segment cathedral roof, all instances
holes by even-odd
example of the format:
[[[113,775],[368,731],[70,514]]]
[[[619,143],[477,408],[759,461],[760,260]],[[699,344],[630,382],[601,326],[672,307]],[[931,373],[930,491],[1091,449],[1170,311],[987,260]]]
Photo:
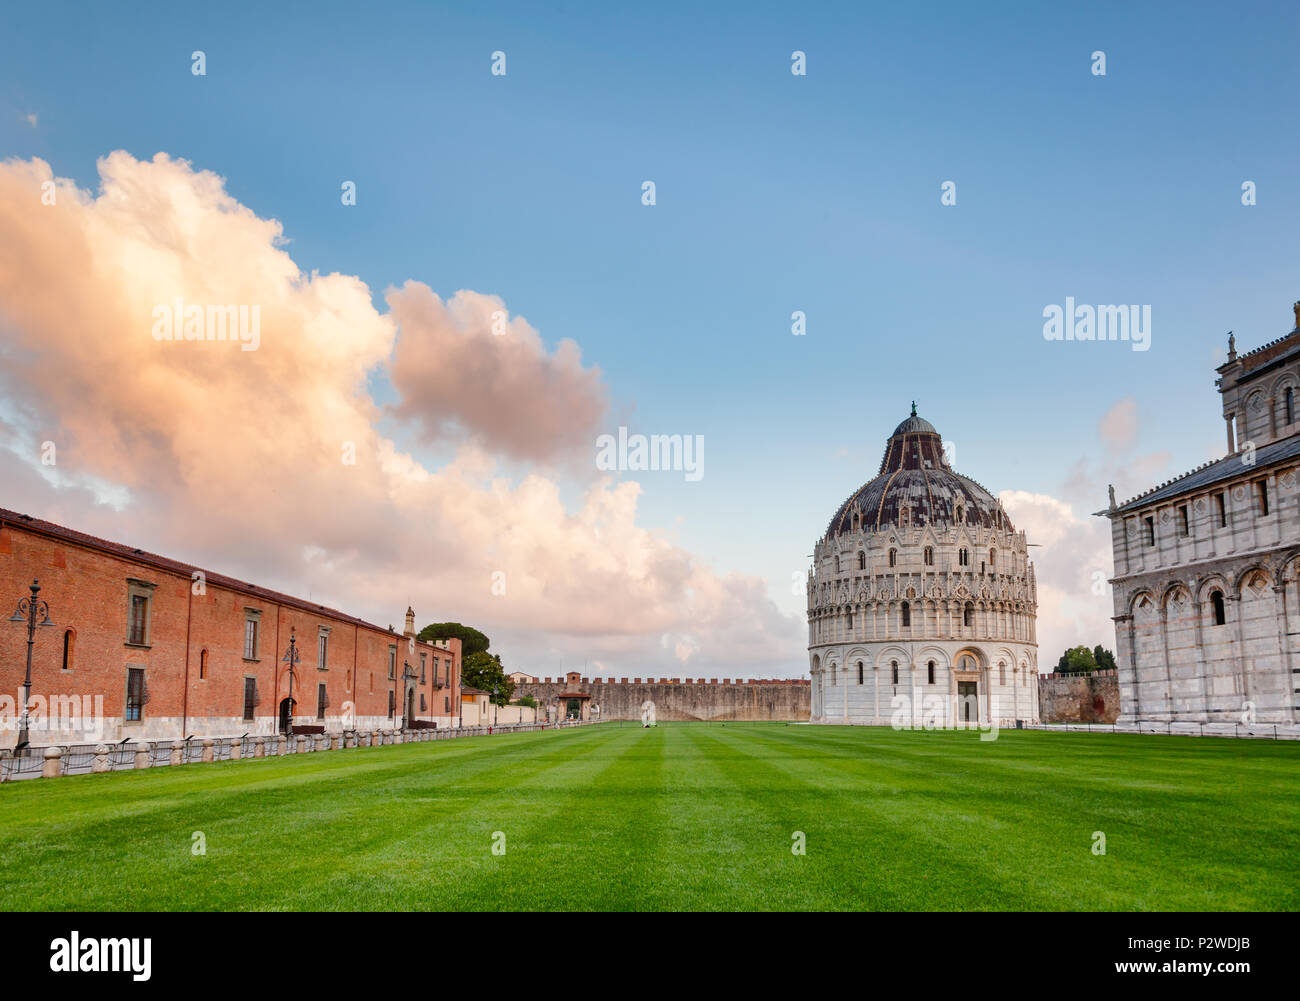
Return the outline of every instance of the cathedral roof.
[[[889,525],[946,525],[958,522],[1013,531],[1012,525],[995,498],[983,486],[951,469],[944,453],[941,436],[930,422],[918,416],[914,404],[912,414],[898,426],[888,440],[879,473],[846,500],[833,517],[827,529],[827,536],[853,532],[855,528],[877,530]],[[959,508],[963,517],[957,518]]]
[[[1259,447],[1254,451],[1253,462],[1248,466],[1243,459],[1243,453],[1239,452],[1200,466],[1188,473],[1183,474],[1109,510],[1096,512],[1100,517],[1128,513],[1150,505],[1182,496],[1245,475],[1259,472],[1279,462],[1290,461],[1300,457],[1300,435],[1293,435]]]

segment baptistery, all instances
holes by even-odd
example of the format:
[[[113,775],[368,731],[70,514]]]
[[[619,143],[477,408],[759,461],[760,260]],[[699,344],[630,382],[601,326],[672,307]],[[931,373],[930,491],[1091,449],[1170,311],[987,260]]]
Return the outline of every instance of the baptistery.
[[[975,481],[952,470],[942,436],[912,405],[912,413],[889,436],[878,474],[842,502],[815,548],[807,588],[813,722],[907,726],[1007,726],[1038,720],[1036,586],[1025,533],[1017,531],[996,497]]]

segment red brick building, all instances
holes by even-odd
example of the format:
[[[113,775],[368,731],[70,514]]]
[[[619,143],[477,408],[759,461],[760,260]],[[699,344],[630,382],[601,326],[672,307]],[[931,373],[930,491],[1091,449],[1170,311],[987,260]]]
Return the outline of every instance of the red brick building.
[[[403,633],[307,601],[0,508],[0,688],[0,746],[15,745],[26,662],[27,627],[6,617],[37,578],[54,626],[37,628],[32,674],[32,744],[281,732],[291,714],[294,727],[324,726],[328,733],[355,727],[455,726],[460,691],[461,644],[458,638],[431,644],[415,638],[414,612],[408,608]],[[298,659],[292,670],[292,702],[287,654],[292,636]]]

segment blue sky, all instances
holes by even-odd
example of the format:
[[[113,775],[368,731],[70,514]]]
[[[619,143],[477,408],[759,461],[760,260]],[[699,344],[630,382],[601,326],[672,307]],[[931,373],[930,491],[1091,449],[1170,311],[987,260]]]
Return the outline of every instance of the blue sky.
[[[571,337],[603,372],[613,403],[608,426],[706,437],[705,479],[646,474],[640,518],[719,570],[762,575],[782,608],[799,611],[788,583],[842,498],[876,472],[885,438],[912,402],[957,446],[958,468],[991,488],[1059,496],[1078,461],[1123,463],[1098,442],[1098,421],[1122,399],[1137,398],[1138,451],[1169,451],[1168,476],[1206,460],[1223,439],[1212,370],[1230,328],[1244,351],[1287,333],[1300,285],[1295,248],[1300,205],[1297,63],[1300,9],[1291,4],[1028,5],[691,4],[618,9],[596,4],[352,5],[36,5],[0,11],[0,157],[41,158],[84,187],[96,186],[95,159],[120,148],[143,160],[162,150],[225,177],[229,193],[261,216],[279,219],[299,267],[360,276],[375,294],[413,277],[445,297],[462,288],[499,295],[550,343]],[[1151,304],[1152,347],[1044,342],[1042,309],[1071,295],[1077,302]],[[357,182],[357,206],[340,206],[341,181]],[[791,51],[807,53],[807,77],[790,74]],[[807,313],[807,336],[790,335],[791,311]],[[206,52],[207,76],[188,73],[194,49]],[[940,183],[957,183],[957,205],[940,205]],[[490,75],[492,51],[506,52],[507,76]],[[1087,502],[1076,515],[1105,505],[1104,479]],[[1244,180],[1258,184],[1258,205],[1240,204]],[[640,204],[642,181],[656,182],[657,205]],[[1106,76],[1090,73],[1092,51],[1106,52]]]

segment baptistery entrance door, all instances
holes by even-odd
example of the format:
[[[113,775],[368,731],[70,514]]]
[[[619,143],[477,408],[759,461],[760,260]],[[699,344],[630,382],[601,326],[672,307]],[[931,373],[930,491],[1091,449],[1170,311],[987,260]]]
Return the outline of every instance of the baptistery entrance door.
[[[958,711],[960,721],[968,723],[978,723],[978,683],[973,681],[967,682],[963,681],[957,683],[958,693]]]

